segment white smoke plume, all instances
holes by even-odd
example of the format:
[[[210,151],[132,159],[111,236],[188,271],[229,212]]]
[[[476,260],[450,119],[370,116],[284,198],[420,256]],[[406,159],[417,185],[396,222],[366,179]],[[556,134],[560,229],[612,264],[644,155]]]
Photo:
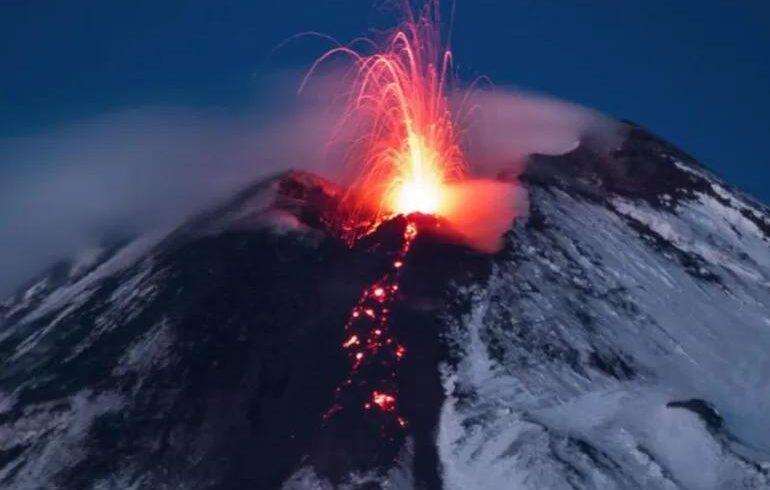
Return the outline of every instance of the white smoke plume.
[[[58,259],[71,257],[109,234],[136,234],[185,219],[259,178],[293,167],[313,171],[333,180],[344,180],[341,149],[330,144],[339,114],[340,96],[328,96],[335,84],[326,82],[309,94],[279,98],[270,110],[244,111],[237,116],[212,110],[159,107],[138,108],[104,115],[24,137],[0,140],[0,213],[0,294],[7,294]],[[467,134],[468,158],[477,176],[488,178],[500,171],[519,167],[530,153],[560,154],[571,150],[587,131],[611,135],[613,124],[606,118],[583,108],[545,98],[498,90],[476,94],[472,99],[477,108]],[[490,201],[490,212],[463,215],[461,226],[468,230],[491,228],[469,242],[482,249],[493,250],[511,215],[522,213],[522,193],[490,184],[500,199]],[[483,185],[475,182],[467,188],[456,190],[462,200],[475,199],[467,195]]]
[[[467,104],[469,113],[466,131],[466,155],[477,175],[494,175],[500,172],[521,169],[530,154],[557,155],[568,153],[588,138],[602,151],[618,145],[623,137],[621,126],[618,122],[600,113],[581,106],[549,97],[511,89],[476,90],[469,98]]]

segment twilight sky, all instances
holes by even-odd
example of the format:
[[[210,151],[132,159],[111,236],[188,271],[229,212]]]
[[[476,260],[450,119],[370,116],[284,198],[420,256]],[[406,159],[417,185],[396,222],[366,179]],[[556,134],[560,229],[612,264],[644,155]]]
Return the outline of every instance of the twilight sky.
[[[770,131],[770,1],[684,0],[457,0],[452,42],[462,79],[486,74],[498,85],[511,85],[577,102],[643,125],[687,151],[738,186],[766,202],[770,201],[770,155],[765,147]],[[324,31],[342,41],[391,24],[389,16],[373,7],[375,0],[123,0],[106,2],[102,0],[7,0],[0,3],[0,142],[28,137],[111,112],[143,106],[173,106],[237,112],[264,103],[263,79],[278,70],[304,67],[327,46],[318,40],[305,39],[273,51],[283,40],[302,31]],[[0,176],[19,171],[18,158],[5,161],[0,151]]]

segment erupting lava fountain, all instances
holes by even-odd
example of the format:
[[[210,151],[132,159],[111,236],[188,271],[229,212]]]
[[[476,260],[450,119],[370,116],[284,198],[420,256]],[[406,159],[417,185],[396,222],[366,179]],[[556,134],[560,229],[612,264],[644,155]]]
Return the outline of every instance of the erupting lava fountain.
[[[350,46],[339,46],[327,52],[316,61],[303,82],[303,86],[319,65],[333,56],[341,54],[352,58],[355,65],[355,76],[344,121],[363,116],[366,127],[359,141],[359,151],[352,152],[354,175],[344,203],[353,223],[367,222],[375,226],[388,217],[400,214],[420,213],[448,218],[453,207],[449,185],[463,181],[466,175],[466,164],[459,144],[447,97],[452,65],[452,52],[442,45],[438,1],[430,0],[418,15],[414,13],[407,2],[404,9],[406,19],[388,35],[382,49],[366,56]],[[367,45],[377,47],[376,43],[366,40]]]
[[[499,203],[475,199],[470,195],[488,191],[476,181],[468,187],[466,163],[460,147],[447,95],[452,65],[452,53],[442,45],[438,0],[430,0],[417,15],[405,1],[405,20],[386,37],[384,45],[378,51],[376,43],[367,40],[367,45],[376,48],[373,54],[364,55],[350,46],[339,46],[325,53],[312,66],[300,89],[323,62],[336,55],[349,56],[354,62],[354,76],[347,107],[341,125],[352,120],[364,123],[350,153],[353,161],[354,176],[341,203],[342,233],[351,241],[374,229],[387,219],[399,215],[407,216],[401,247],[389,271],[363,291],[345,326],[346,339],[342,345],[350,359],[350,374],[337,390],[335,403],[324,417],[328,418],[350,405],[359,405],[368,411],[377,410],[395,425],[404,429],[408,422],[398,411],[398,388],[395,371],[408,350],[390,334],[389,324],[390,308],[399,291],[400,274],[410,247],[418,232],[418,220],[414,214],[428,215],[446,222],[463,232],[474,229],[464,224],[486,220],[492,213],[478,210],[484,207],[495,207],[493,213],[502,215],[506,229],[513,215],[497,210]],[[495,183],[493,189],[509,188],[509,184]]]

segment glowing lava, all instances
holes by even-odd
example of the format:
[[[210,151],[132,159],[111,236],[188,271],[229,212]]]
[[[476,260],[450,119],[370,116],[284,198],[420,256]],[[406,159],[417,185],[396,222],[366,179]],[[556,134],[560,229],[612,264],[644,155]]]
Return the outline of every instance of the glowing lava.
[[[386,39],[381,50],[373,54],[363,54],[348,46],[341,46],[331,50],[319,58],[308,73],[308,78],[320,63],[337,54],[349,55],[355,62],[355,75],[345,121],[362,116],[366,123],[358,152],[352,152],[355,174],[344,203],[356,223],[364,221],[377,224],[390,215],[420,213],[442,216],[449,211],[447,185],[463,179],[465,172],[465,162],[455,134],[454,124],[445,93],[451,72],[452,55],[450,50],[442,48],[438,0],[430,0],[418,16],[405,4],[406,19]]]
[[[387,412],[391,412],[395,410],[396,398],[392,395],[375,390],[372,394],[372,402],[383,411]]]
[[[406,419],[397,413],[397,398],[398,390],[394,382],[396,365],[403,360],[407,352],[406,348],[398,343],[389,330],[389,312],[399,290],[399,280],[405,259],[418,232],[416,224],[410,221],[406,225],[402,236],[403,241],[388,271],[377,281],[364,290],[356,305],[352,309],[345,327],[346,336],[341,346],[348,352],[351,371],[347,378],[336,390],[337,402],[325,413],[324,418],[329,418],[344,408],[341,398],[347,388],[354,386],[368,390],[370,394],[362,403],[364,410],[376,410],[390,417],[396,426],[403,429],[408,426]]]

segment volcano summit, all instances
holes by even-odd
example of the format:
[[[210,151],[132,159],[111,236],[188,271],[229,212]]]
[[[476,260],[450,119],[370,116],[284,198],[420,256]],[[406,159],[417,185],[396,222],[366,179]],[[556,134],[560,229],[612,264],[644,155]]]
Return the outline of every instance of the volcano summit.
[[[339,203],[341,189],[309,173],[289,172],[256,184],[170,233],[110,243],[84,261],[63,261],[0,305],[0,488],[123,489],[490,489],[511,488],[770,489],[770,215],[767,208],[725,184],[687,155],[636,126],[628,126],[625,141],[608,153],[583,145],[562,156],[532,156],[517,181],[529,194],[528,214],[512,222],[499,253],[479,254],[445,231],[440,220],[420,215],[391,218],[350,247],[328,223],[327,213]],[[387,286],[389,334],[404,350],[350,377],[352,334],[360,341],[377,326],[344,327],[362,299],[362,290],[377,296],[378,283]],[[409,224],[419,228],[405,259],[399,255]],[[397,282],[380,282],[394,267],[399,269]]]

